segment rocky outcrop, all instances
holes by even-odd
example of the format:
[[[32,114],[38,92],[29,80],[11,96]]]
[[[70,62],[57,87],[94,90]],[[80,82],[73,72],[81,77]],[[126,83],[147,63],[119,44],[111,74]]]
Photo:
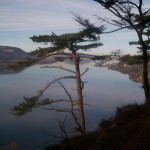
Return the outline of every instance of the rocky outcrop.
[[[118,71],[122,73],[127,74],[129,75],[129,79],[132,81],[139,83],[143,83],[143,64],[141,63],[136,64],[132,65],[127,64],[123,62],[119,62],[119,63],[109,65],[109,67],[107,68]],[[148,71],[149,76],[148,77],[150,83],[150,63],[148,63],[149,73]]]

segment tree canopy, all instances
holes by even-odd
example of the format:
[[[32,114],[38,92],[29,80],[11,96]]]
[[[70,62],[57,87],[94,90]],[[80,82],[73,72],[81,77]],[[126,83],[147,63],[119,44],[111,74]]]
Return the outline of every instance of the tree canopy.
[[[141,47],[140,48],[142,52],[143,58],[143,79],[144,89],[146,101],[150,104],[150,92],[148,78],[148,57],[147,50],[149,49],[149,45],[145,39],[145,33],[149,33],[147,32],[147,28],[149,28],[150,22],[150,8],[144,8],[144,0],[136,0],[138,1],[132,0],[92,0],[95,1],[106,9],[117,17],[119,19],[115,20],[110,18],[109,19],[100,17],[98,17],[101,21],[105,21],[104,22],[115,26],[116,28],[116,29],[105,33],[109,33],[124,29],[132,29],[137,33],[138,41]]]
[[[85,50],[92,48],[95,48],[102,45],[103,44],[99,42],[100,38],[99,36],[103,31],[105,26],[97,27],[93,24],[87,19],[83,18],[78,15],[74,15],[77,22],[82,25],[83,29],[80,31],[76,33],[67,33],[60,35],[56,35],[58,34],[53,33],[50,35],[42,35],[30,37],[31,38],[33,42],[42,43],[47,44],[45,43],[50,43],[51,47],[49,48],[50,52],[51,50],[56,51],[63,49],[68,49],[71,51],[76,51],[80,49]]]
[[[147,27],[150,22],[150,9],[144,9],[143,6],[143,0],[139,0],[136,2],[133,0],[93,0],[100,4],[106,9],[108,10],[113,14],[119,18],[119,20],[109,19],[104,19],[100,17],[99,18],[106,22],[116,26],[118,28],[115,30],[118,30],[126,28],[134,29],[138,32],[144,33],[143,32],[143,30]]]
[[[31,37],[32,41],[34,42],[41,43],[50,44],[49,48],[44,50],[51,52],[52,51],[58,51],[66,49],[70,49],[68,50],[71,51],[72,58],[75,66],[75,71],[73,71],[69,70],[70,73],[71,72],[75,74],[75,76],[68,76],[60,78],[57,79],[48,84],[39,94],[30,98],[28,98],[24,97],[25,101],[16,106],[15,106],[13,110],[15,114],[20,116],[25,114],[33,110],[31,109],[37,107],[35,106],[49,105],[56,102],[61,101],[59,100],[55,100],[55,101],[48,99],[40,100],[43,102],[39,104],[40,98],[43,94],[50,86],[52,84],[57,81],[68,78],[72,78],[76,80],[76,84],[77,100],[76,99],[78,113],[78,117],[77,118],[74,112],[74,105],[71,96],[68,92],[66,88],[59,82],[69,97],[72,105],[71,106],[71,111],[70,111],[74,119],[78,126],[79,130],[81,134],[85,134],[85,121],[83,103],[83,96],[82,91],[84,86],[84,82],[81,80],[81,76],[88,70],[85,70],[85,72],[81,74],[80,72],[79,61],[80,63],[79,55],[75,52],[80,49],[82,50],[86,50],[91,48],[95,48],[102,45],[103,44],[98,41],[100,40],[100,36],[99,35],[103,32],[104,28],[104,26],[97,27],[93,24],[87,19],[86,19],[74,14],[75,19],[83,28],[82,30],[76,33],[67,33],[60,35],[55,35],[57,34],[53,33],[50,35],[43,35],[35,36]],[[57,67],[57,68],[62,69],[61,67]],[[64,102],[66,101],[64,100],[60,100]],[[68,71],[68,70],[69,69],[63,69]],[[62,111],[68,111],[66,110],[68,109],[64,110]],[[54,110],[53,107],[52,110]]]

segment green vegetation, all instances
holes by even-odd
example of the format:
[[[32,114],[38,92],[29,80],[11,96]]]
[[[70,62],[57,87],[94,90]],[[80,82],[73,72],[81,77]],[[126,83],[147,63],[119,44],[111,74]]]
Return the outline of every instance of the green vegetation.
[[[104,29],[104,25],[99,28],[95,27],[94,24],[90,24],[88,20],[84,20],[78,16],[77,17],[76,21],[80,23],[84,28],[84,29],[77,33],[71,33],[59,35],[53,33],[50,35],[43,35],[35,36],[31,37],[33,42],[42,43],[51,43],[52,48],[43,50],[42,52],[40,48],[37,52],[37,54],[42,55],[47,53],[47,50],[52,52],[55,51],[68,48],[71,52],[76,69],[77,90],[79,111],[79,117],[82,136],[73,138],[68,142],[63,142],[60,144],[51,148],[47,148],[47,150],[65,150],[69,149],[88,150],[131,150],[150,150],[150,132],[149,128],[150,124],[150,110],[149,112],[150,97],[148,77],[148,61],[149,57],[147,53],[149,49],[149,37],[150,15],[150,11],[143,8],[143,1],[141,0],[137,2],[132,1],[112,0],[92,0],[98,3],[117,17],[118,17],[118,20],[107,19],[99,17],[100,20],[108,24],[114,25],[117,27],[115,30],[107,32],[108,33],[114,32],[123,29],[131,29],[135,31],[138,37],[138,42],[132,42],[129,44],[136,44],[140,45],[140,49],[142,53],[142,56],[133,56],[127,55],[120,58],[120,60],[127,63],[131,65],[138,63],[143,63],[143,80],[145,96],[147,105],[129,105],[122,108],[118,108],[115,116],[107,120],[104,120],[100,123],[99,128],[96,132],[89,134],[85,134],[85,123],[83,111],[83,99],[82,92],[81,77],[79,65],[79,57],[76,51],[80,49],[85,50],[103,45],[97,41],[99,41],[97,34],[102,34]],[[26,100],[26,103],[21,103],[20,106],[16,106],[16,111],[20,110],[26,106],[28,106],[27,111],[30,111],[34,104],[30,103]],[[146,35],[148,39],[146,40],[142,37]],[[81,41],[85,43],[85,45],[80,45]],[[92,42],[91,44],[87,44],[86,42]],[[21,112],[26,111],[26,109]]]
[[[139,63],[143,63],[143,56],[141,55],[136,55],[132,56],[128,54],[129,55],[125,55],[121,57],[120,58],[121,61],[126,63],[130,65],[136,64]],[[148,60],[150,60],[150,56],[148,56]]]
[[[132,105],[128,105],[121,108],[117,108],[117,110],[115,116],[107,120],[103,120],[100,124],[98,129],[94,132],[86,135],[86,136],[75,137],[75,138],[70,139],[69,143],[62,142],[62,143],[56,146],[47,148],[46,150],[70,150],[68,149],[77,150],[75,149],[82,150],[133,150],[149,150],[150,146],[150,141],[149,143],[150,136],[150,132],[149,128],[150,124],[150,113],[147,108],[146,105],[141,105],[136,104]]]
[[[37,59],[33,58],[35,59],[31,58],[26,59],[28,60],[24,60],[18,61],[9,65],[9,68],[14,69],[23,69],[21,68],[26,67],[32,65],[39,60]]]
[[[136,55],[132,56],[128,54],[129,55],[125,55],[121,57],[120,58],[121,61],[127,63],[131,65],[138,63],[142,63],[143,61],[143,57],[140,55]]]
[[[99,19],[107,24],[112,25],[114,25],[116,28],[106,32],[104,33],[110,33],[118,31],[124,29],[134,30],[137,35],[138,40],[139,41],[135,42],[129,44],[136,44],[140,45],[140,52],[142,53],[143,59],[143,77],[144,91],[147,104],[148,103],[150,103],[150,92],[148,76],[148,57],[149,43],[150,43],[149,39],[150,15],[150,10],[144,7],[145,0],[137,0],[136,2],[133,0],[92,0],[95,1],[100,5],[100,9],[102,7],[104,8],[118,18],[114,20],[114,19],[111,18],[103,17],[100,16]]]
[[[51,49],[51,47],[44,48],[40,48],[39,46],[39,48],[35,50],[30,52],[29,54],[32,55],[38,55],[40,57],[46,56],[47,54],[52,53],[56,51],[55,49]]]
[[[65,33],[60,35],[54,34],[53,31],[51,35],[43,35],[35,36],[35,35],[29,38],[34,42],[39,43],[49,44],[51,47],[42,49],[41,47],[39,51],[35,51],[36,54],[36,52],[40,52],[39,54],[45,55],[50,52],[58,52],[67,49],[70,51],[70,54],[74,63],[75,71],[69,71],[70,72],[74,73],[74,76],[71,76],[71,78],[76,80],[76,86],[77,100],[74,100],[74,104],[72,98],[72,97],[68,92],[64,85],[59,82],[59,83],[63,88],[68,96],[71,106],[70,111],[75,122],[77,126],[78,131],[83,135],[86,133],[85,128],[84,106],[83,99],[84,95],[83,97],[82,91],[84,87],[84,83],[81,78],[82,75],[86,73],[88,69],[84,70],[86,71],[82,73],[80,73],[80,57],[78,53],[76,52],[79,50],[87,50],[92,48],[96,48],[100,46],[102,46],[102,44],[100,41],[100,34],[103,32],[104,28],[103,26],[97,27],[87,19],[86,19],[74,14],[75,19],[79,24],[83,26],[83,27],[79,32],[75,33]],[[47,89],[48,89],[51,84],[48,84],[43,92],[40,93],[37,97],[35,96],[32,98],[25,99],[25,101],[15,106],[13,110],[15,115],[19,115],[20,116],[26,114],[26,113],[31,111],[36,106],[40,100],[40,98],[46,90]],[[58,79],[56,79],[51,83],[58,81],[62,79],[70,78],[70,76],[66,76]],[[51,105],[51,102],[48,102],[47,105]],[[60,107],[59,109],[55,109],[56,111],[60,111]],[[68,71],[67,67],[63,69]],[[58,67],[56,68],[62,69],[62,67]],[[68,109],[62,110],[67,112],[67,110]],[[57,56],[56,59],[60,59]],[[79,110],[76,113],[75,110]],[[23,64],[27,64],[25,63],[23,62]],[[41,106],[43,105],[38,105]]]

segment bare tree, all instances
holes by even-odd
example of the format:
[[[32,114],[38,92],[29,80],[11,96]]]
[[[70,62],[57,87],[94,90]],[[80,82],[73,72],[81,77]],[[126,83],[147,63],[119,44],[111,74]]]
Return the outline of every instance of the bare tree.
[[[122,51],[119,49],[116,50],[111,52],[111,55],[114,56],[120,57],[120,55]]]

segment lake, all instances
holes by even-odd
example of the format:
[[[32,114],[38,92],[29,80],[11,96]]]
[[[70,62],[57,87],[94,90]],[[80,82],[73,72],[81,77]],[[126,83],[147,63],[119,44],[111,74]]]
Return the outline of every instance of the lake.
[[[20,149],[39,149],[47,145],[54,144],[57,140],[53,137],[49,136],[41,131],[41,127],[45,129],[49,133],[56,135],[60,135],[60,132],[58,124],[58,119],[63,120],[67,116],[68,123],[67,121],[68,134],[74,134],[71,129],[74,125],[73,121],[68,113],[58,112],[43,109],[44,105],[42,108],[36,108],[31,112],[21,117],[17,117],[12,114],[12,108],[23,101],[23,97],[31,97],[37,94],[38,91],[43,89],[47,84],[57,78],[68,75],[73,75],[70,73],[59,69],[41,68],[46,64],[38,64],[27,68],[17,73],[5,74],[0,74],[0,145],[6,145],[12,143],[16,143]],[[86,122],[86,130],[90,132],[96,129],[100,121],[104,118],[108,118],[114,115],[116,108],[128,104],[132,103],[136,103],[140,104],[144,102],[144,93],[141,84],[130,81],[128,75],[126,75],[116,71],[110,70],[106,67],[94,67],[94,62],[88,61],[83,61],[80,66],[83,73],[86,68],[90,68],[88,72],[82,76],[82,80],[87,82],[84,87],[83,93],[85,106],[84,106]],[[44,94],[43,98],[48,97],[52,99],[68,99],[67,95],[62,87],[58,83],[52,85]],[[63,84],[67,89],[74,99],[76,99],[75,81],[73,80],[67,79],[62,81]],[[55,66],[59,65],[72,70],[74,69],[73,63],[68,61],[51,64]],[[60,103],[59,106],[66,107],[66,105]]]

